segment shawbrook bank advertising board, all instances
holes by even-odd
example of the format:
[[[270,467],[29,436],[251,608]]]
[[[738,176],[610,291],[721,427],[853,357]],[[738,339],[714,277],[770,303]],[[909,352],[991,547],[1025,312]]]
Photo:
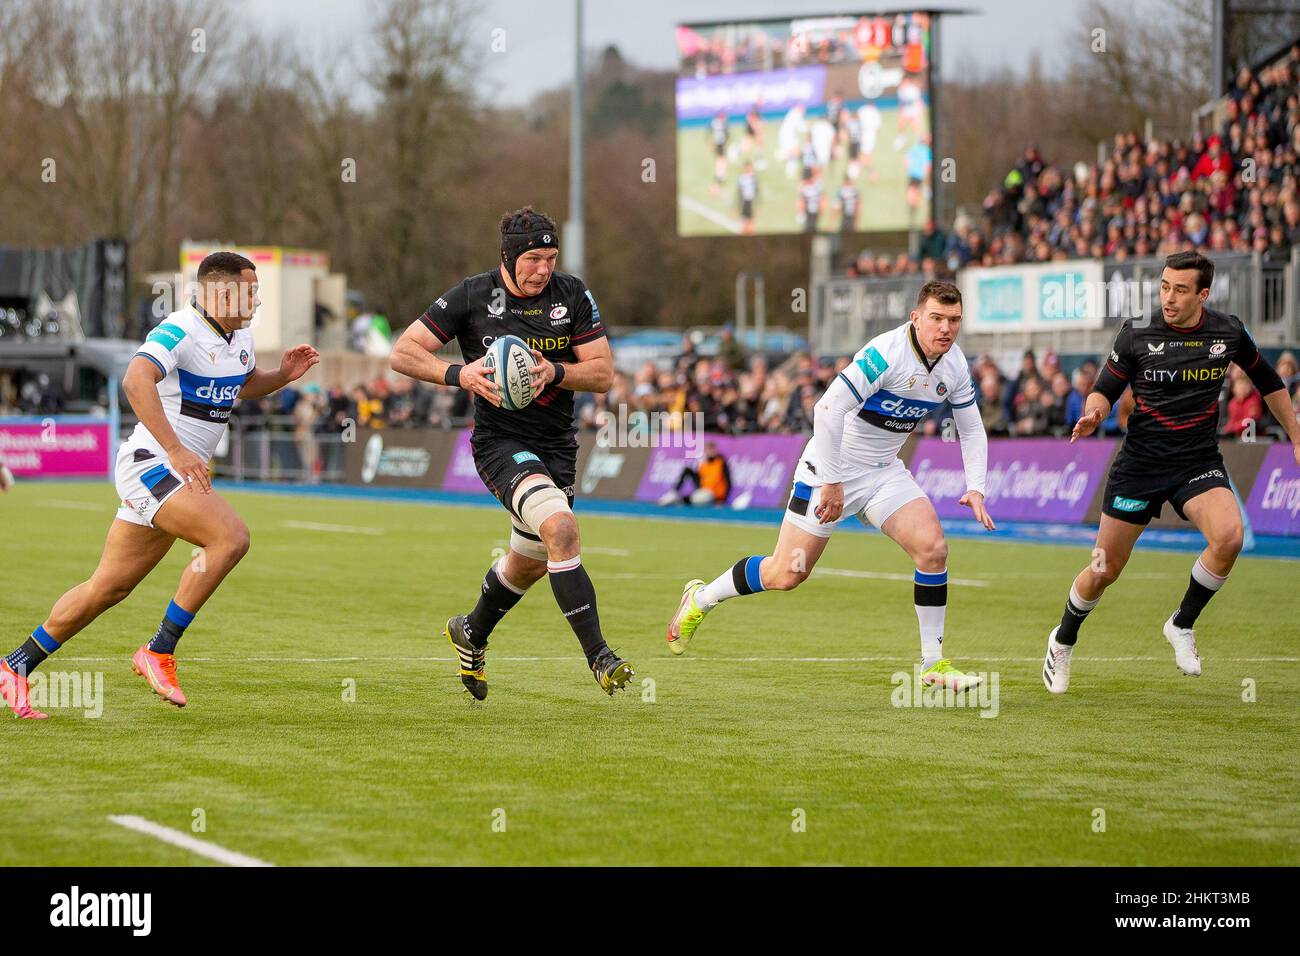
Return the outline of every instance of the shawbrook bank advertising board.
[[[105,476],[111,472],[113,448],[109,421],[102,419],[52,416],[45,418],[14,417],[0,419],[0,457],[18,478],[89,478]]]
[[[578,440],[576,498],[653,502],[676,486],[686,467],[696,464],[705,441],[713,441],[727,460],[733,488],[726,506],[739,509],[781,509],[787,502],[795,464],[807,438],[799,435],[698,435],[692,443],[612,445],[598,441],[598,434],[583,433]],[[1097,524],[1108,469],[1121,444],[1118,439],[1092,438],[1073,444],[1056,438],[991,439],[986,490],[987,505],[996,520]],[[366,487],[424,489],[479,495],[487,494],[473,462],[469,431],[361,430],[346,452],[345,472],[348,483]],[[1289,444],[1222,443],[1221,453],[1248,520],[1255,534],[1300,536],[1300,474]],[[944,520],[970,519],[970,511],[957,502],[967,489],[959,444],[936,438],[909,439],[902,456]],[[1191,529],[1168,506],[1151,527]]]

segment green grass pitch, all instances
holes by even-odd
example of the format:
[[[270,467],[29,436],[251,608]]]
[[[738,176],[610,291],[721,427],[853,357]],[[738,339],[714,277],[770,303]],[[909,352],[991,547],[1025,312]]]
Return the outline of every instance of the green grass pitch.
[[[736,157],[728,163],[726,179],[715,196],[709,189],[713,181],[715,153],[709,127],[701,124],[678,129],[677,156],[679,232],[685,235],[727,235],[740,233],[737,181],[746,157],[741,148],[745,125],[738,119],[730,124],[728,148]],[[909,126],[901,150],[894,150],[899,110],[885,108],[873,156],[878,178],[870,181],[864,165],[856,182],[862,198],[857,228],[862,231],[901,231],[922,226],[928,214],[926,201],[915,212],[906,204],[906,152],[915,139]],[[764,122],[762,156],[767,169],[755,169],[759,182],[759,197],[755,205],[755,234],[800,233],[803,228],[796,218],[799,178],[786,176],[785,162],[776,158],[781,120],[771,119]],[[822,176],[824,207],[819,219],[819,232],[838,232],[842,221],[834,202],[848,163],[846,149],[841,145],[841,154],[832,158]]]
[[[45,722],[4,720],[0,818],[23,824],[0,844],[0,865],[205,865],[204,858],[108,822],[109,814],[135,814],[188,834],[202,809],[205,841],[279,865],[412,864],[1119,864],[1300,864],[1297,761],[1296,563],[1245,558],[1200,622],[1204,677],[1179,675],[1159,628],[1184,588],[1191,555],[1140,551],[1085,627],[1068,696],[1050,698],[1038,676],[1044,644],[1085,548],[952,539],[952,585],[946,645],[959,665],[999,674],[998,716],[969,709],[894,707],[892,674],[911,669],[918,647],[907,559],[878,534],[844,533],[833,541],[822,564],[856,574],[817,574],[799,591],[734,600],[709,617],[686,658],[669,655],[662,632],[687,576],[713,577],[740,557],[769,550],[776,528],[582,516],[585,553],[608,639],[652,683],[610,700],[598,690],[542,581],[492,636],[489,700],[477,705],[463,692],[440,628],[447,616],[467,610],[508,526],[500,510],[230,492],[252,530],[253,550],[199,615],[180,647],[179,672],[191,705],[180,711],[155,698],[129,669],[129,653],[154,631],[190,549],[180,545],[136,592],[42,667],[104,673],[104,711],[97,720],[60,708]],[[61,592],[93,569],[114,504],[108,484],[24,484],[0,499],[4,653],[23,640]],[[1256,701],[1242,700],[1245,680],[1254,681]]]

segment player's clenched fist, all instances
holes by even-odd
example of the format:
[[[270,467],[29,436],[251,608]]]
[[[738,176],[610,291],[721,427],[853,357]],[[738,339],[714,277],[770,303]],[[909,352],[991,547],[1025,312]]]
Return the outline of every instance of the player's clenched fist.
[[[495,406],[501,407],[500,385],[494,380],[495,370],[486,368],[483,357],[464,366],[460,373],[459,383],[461,387],[484,398]]]
[[[842,516],[844,504],[843,487],[841,483],[829,483],[822,486],[820,502],[815,512],[821,524],[833,523]]]

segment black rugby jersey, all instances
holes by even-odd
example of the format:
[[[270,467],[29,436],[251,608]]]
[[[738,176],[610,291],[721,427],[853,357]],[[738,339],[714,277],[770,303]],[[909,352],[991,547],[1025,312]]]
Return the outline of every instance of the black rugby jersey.
[[[516,298],[506,289],[498,268],[467,278],[440,297],[419,319],[444,343],[457,339],[466,364],[480,359],[496,336],[515,334],[553,362],[578,362],[574,346],[597,340],[607,334],[596,303],[580,278],[556,271],[542,293],[530,298]],[[475,394],[474,414],[476,431],[534,441],[543,446],[574,444],[576,434],[573,391],[550,384],[526,407],[516,412],[497,407]]]
[[[1282,386],[1279,376],[1263,358],[1240,318],[1203,307],[1200,323],[1185,330],[1168,325],[1159,310],[1146,320],[1125,320],[1116,337],[1095,387],[1114,404],[1127,386],[1133,389],[1135,408],[1129,420],[1122,453],[1147,461],[1171,466],[1218,455],[1217,437],[1220,395],[1230,362],[1240,366],[1264,396]]]

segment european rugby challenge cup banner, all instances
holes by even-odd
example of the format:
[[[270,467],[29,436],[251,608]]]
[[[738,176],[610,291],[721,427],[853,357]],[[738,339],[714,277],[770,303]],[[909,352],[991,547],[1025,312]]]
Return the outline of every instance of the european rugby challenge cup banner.
[[[1028,439],[990,440],[985,502],[994,520],[1082,522],[1099,485],[1103,482],[1117,442],[1113,439],[1089,439],[1073,444],[1056,439]],[[957,503],[967,489],[959,443],[933,438],[920,439],[910,462],[910,470],[931,499],[940,518],[971,518],[971,510]]]
[[[1300,535],[1300,469],[1296,463],[1291,445],[1287,442],[1278,442],[1271,447],[1265,456],[1246,504],[1246,508],[1253,530],[1257,533],[1287,535]]]

